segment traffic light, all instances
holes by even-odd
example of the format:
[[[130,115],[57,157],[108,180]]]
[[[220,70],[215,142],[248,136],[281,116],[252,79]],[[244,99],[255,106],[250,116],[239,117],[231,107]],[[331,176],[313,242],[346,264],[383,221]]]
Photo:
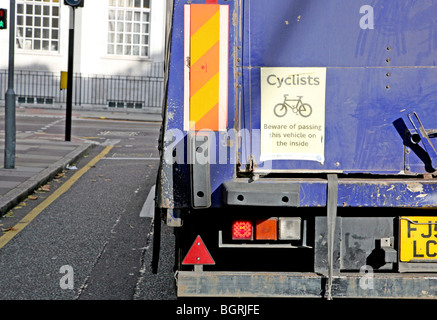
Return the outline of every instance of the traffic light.
[[[0,30],[3,29],[7,29],[7,9],[0,8]]]
[[[67,5],[71,6],[72,7],[83,7],[84,5],[84,0],[64,0],[64,4]]]

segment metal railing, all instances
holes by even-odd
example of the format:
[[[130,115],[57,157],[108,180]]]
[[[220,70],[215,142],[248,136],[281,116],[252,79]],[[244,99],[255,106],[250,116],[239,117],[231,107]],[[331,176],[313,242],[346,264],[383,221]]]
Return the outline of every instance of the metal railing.
[[[74,74],[73,101],[73,106],[101,106],[111,108],[137,109],[152,108],[162,108],[162,103],[164,86],[163,75],[163,63],[156,63],[151,68],[148,76],[96,75]],[[15,71],[14,76],[14,88],[16,95],[18,104],[54,104],[61,105],[66,103],[67,90],[60,90],[60,73],[41,71]],[[4,100],[4,93],[7,89],[7,80],[8,74],[7,70],[0,70],[0,101]]]

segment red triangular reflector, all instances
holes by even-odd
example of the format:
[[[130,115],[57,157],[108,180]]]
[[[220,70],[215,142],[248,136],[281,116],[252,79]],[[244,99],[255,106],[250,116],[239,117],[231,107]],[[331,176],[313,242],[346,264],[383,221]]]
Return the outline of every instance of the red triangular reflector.
[[[203,241],[200,236],[197,236],[197,237],[184,259],[182,263],[184,265],[215,265],[215,262],[206,247]]]

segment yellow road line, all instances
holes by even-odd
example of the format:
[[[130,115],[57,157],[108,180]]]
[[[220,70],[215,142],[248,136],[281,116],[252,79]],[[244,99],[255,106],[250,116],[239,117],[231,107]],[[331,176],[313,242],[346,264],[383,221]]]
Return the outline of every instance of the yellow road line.
[[[84,174],[100,160],[107,155],[114,146],[107,146],[104,150],[90,161],[82,168],[79,170],[69,179],[57,189],[48,197],[41,203],[31,211],[16,224],[11,231],[6,232],[3,236],[0,237],[0,249],[4,247],[10,240],[22,230],[31,222],[45,209],[64,193],[71,188],[72,185]]]

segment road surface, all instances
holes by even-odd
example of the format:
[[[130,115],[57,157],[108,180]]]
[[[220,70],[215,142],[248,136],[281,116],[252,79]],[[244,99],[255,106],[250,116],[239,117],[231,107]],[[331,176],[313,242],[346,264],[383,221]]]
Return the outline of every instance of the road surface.
[[[7,234],[10,228],[21,229],[16,235],[0,248],[0,299],[63,300],[81,300],[85,299],[100,300],[162,300],[175,299],[172,248],[172,231],[163,228],[160,274],[152,275],[150,265],[151,261],[153,222],[151,217],[140,217],[141,210],[151,188],[155,182],[158,165],[157,142],[160,124],[152,122],[119,121],[74,118],[72,126],[73,137],[91,141],[96,145],[69,169],[48,183],[49,191],[40,190],[0,219],[2,234]],[[38,133],[50,139],[64,135],[65,123],[63,116],[45,116],[18,114],[17,119],[17,131]],[[25,218],[32,220],[23,226],[19,222]],[[83,172],[80,177],[75,176],[79,171]],[[92,166],[86,165],[91,161],[95,161]]]

